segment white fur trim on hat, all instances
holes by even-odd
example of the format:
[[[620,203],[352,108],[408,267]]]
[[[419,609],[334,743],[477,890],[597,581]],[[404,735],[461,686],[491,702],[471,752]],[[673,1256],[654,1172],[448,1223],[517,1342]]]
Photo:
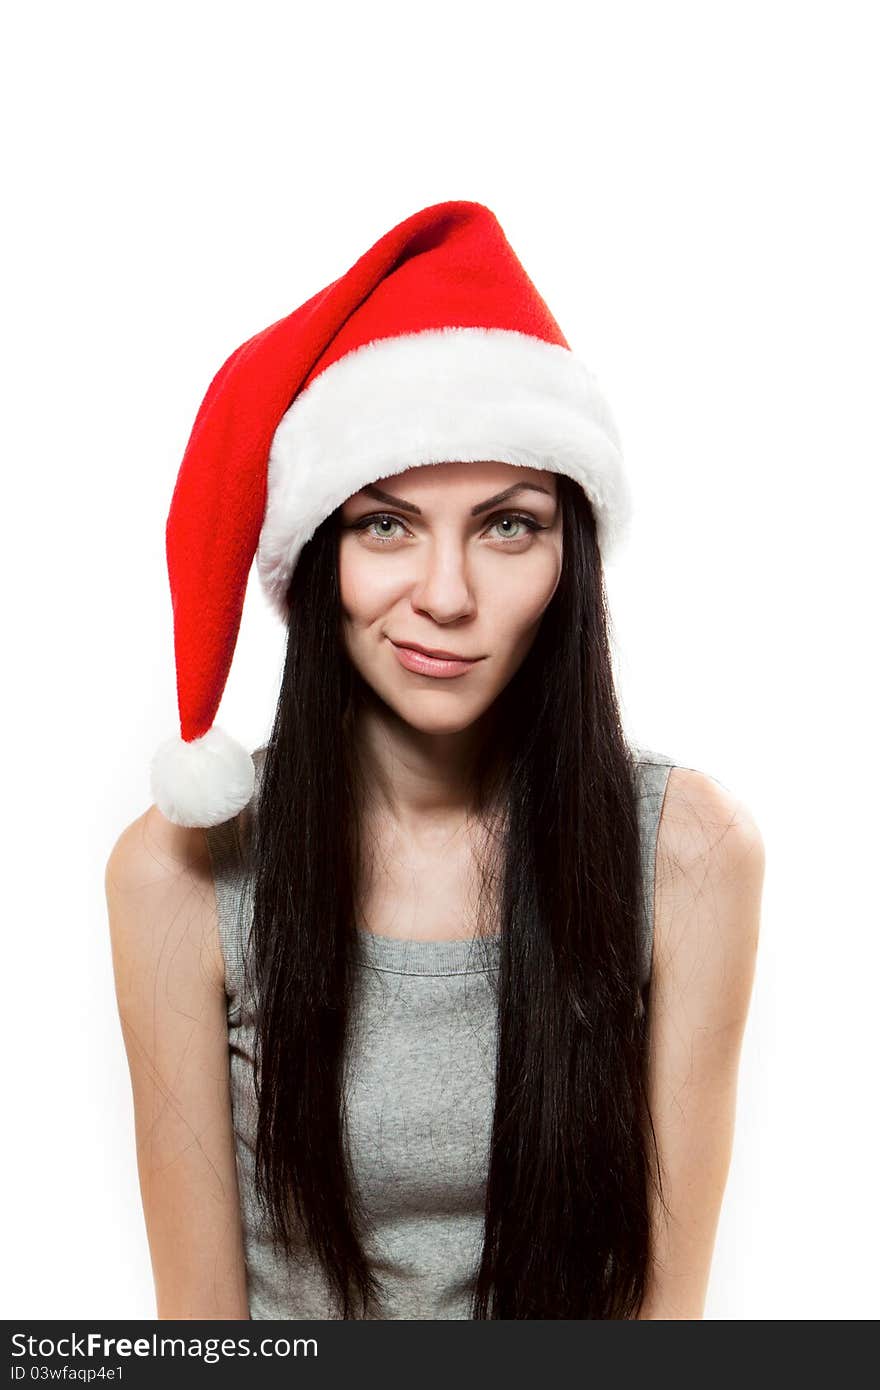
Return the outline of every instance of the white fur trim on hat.
[[[220,824],[232,818],[247,805],[253,793],[255,781],[255,768],[251,753],[214,725],[203,736],[187,742],[178,735],[168,739],[159,746],[151,762],[150,782],[153,799],[165,816],[176,824],[189,827],[208,827]]]
[[[625,533],[631,509],[617,428],[592,372],[567,348],[518,331],[476,327],[448,327],[370,341],[328,366],[296,397],[277,427],[269,454],[266,509],[257,552],[258,577],[274,610],[286,619],[286,596],[298,555],[323,520],[365,484],[430,463],[489,460],[558,472],[573,477],[592,499],[600,546],[606,558]]]

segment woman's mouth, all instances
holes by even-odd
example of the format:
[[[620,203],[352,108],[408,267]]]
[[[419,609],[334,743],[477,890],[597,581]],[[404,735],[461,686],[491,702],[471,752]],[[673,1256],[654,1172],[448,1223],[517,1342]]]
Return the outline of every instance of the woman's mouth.
[[[482,658],[469,659],[434,656],[404,645],[395,643],[389,638],[390,642],[399,662],[404,668],[414,673],[443,678],[456,677],[465,673],[477,664]]]

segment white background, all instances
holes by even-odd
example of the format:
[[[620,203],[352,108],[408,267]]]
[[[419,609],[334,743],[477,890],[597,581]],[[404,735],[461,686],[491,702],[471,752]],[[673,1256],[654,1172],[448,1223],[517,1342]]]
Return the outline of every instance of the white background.
[[[620,426],[638,512],[626,552],[608,571],[625,717],[635,739],[715,776],[748,803],[765,836],[767,871],[758,971],[742,1061],[736,1138],[706,1309],[707,1319],[845,1319],[877,1316],[877,938],[876,581],[880,350],[877,49],[871,4],[751,3],[443,4],[89,3],[18,6],[3,44],[3,355],[5,672],[3,682],[5,1064],[3,1317],[154,1317],[155,1305],[136,1174],[131,1097],[115,1002],[103,889],[104,862],[119,831],[149,804],[148,763],[156,744],[178,728],[163,525],[190,426],[212,375],[233,348],[338,277],[391,226],[431,202],[467,197],[490,205],[577,354],[595,370]],[[217,722],[252,748],[267,736],[280,668],[283,635],[252,576],[237,653]]]

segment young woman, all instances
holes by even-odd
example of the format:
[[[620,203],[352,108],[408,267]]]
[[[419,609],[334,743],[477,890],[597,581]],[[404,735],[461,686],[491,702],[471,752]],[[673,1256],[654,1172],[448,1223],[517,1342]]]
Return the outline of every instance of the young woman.
[[[153,759],[154,804],[119,837],[106,871],[117,996],[132,1080],[141,1186],[160,1318],[701,1318],[732,1141],[738,1061],[752,984],[763,871],[762,838],[747,808],[713,778],[625,739],[614,686],[602,563],[627,514],[616,429],[593,378],[578,364],[488,208],[451,202],[421,211],[388,233],[341,279],[236,351],[210,384],[180,469],[167,530],[182,731]],[[213,724],[234,648],[249,565],[256,551],[261,583],[287,625],[286,662],[268,743],[250,756]]]

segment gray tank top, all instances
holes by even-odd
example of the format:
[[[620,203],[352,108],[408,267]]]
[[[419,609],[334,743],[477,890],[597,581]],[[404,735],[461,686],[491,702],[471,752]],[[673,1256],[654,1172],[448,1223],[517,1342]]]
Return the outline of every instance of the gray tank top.
[[[485,1192],[493,1108],[496,1036],[493,985],[501,942],[498,936],[472,940],[410,941],[386,938],[358,929],[360,958],[359,987],[352,1005],[355,1026],[346,1085],[347,1133],[354,1173],[374,1227],[364,1246],[388,1295],[378,1318],[469,1320],[471,1295],[482,1246]],[[274,1253],[254,1196],[254,1151],[257,1117],[254,1081],[254,1008],[244,989],[244,952],[253,906],[247,851],[252,830],[253,800],[235,819],[206,831],[217,894],[220,936],[226,971],[231,1101],[251,1319],[339,1319],[342,1314],[320,1268],[303,1243],[291,1262]],[[644,892],[642,984],[647,988],[652,961],[654,868],[658,826],[672,758],[636,748]],[[258,789],[265,749],[254,752]]]

